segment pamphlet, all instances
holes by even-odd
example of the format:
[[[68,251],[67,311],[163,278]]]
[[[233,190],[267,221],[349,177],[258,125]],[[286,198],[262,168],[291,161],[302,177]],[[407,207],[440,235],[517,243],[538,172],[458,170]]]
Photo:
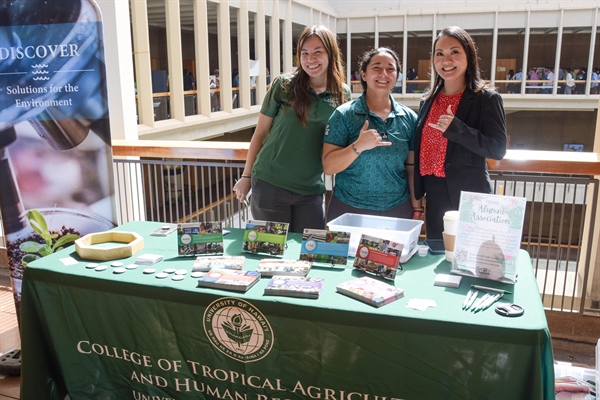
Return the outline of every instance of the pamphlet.
[[[355,260],[354,267],[362,271],[376,275],[387,279],[394,280],[397,272],[403,247],[403,244],[380,238],[363,234],[359,242]]]
[[[300,260],[306,260],[314,263],[339,264],[346,265],[348,258],[348,254],[350,239],[350,232],[333,231],[313,229],[305,229],[303,235],[300,253]]]
[[[336,291],[343,294],[376,307],[380,307],[384,305],[392,302],[404,296],[404,290],[387,283],[379,281],[373,278],[367,277],[363,277],[344,282],[336,286]]]
[[[311,268],[311,263],[307,261],[295,260],[271,259],[261,259],[259,263],[257,270],[263,276],[285,275],[286,276],[299,276],[303,277],[307,275]]]
[[[274,256],[282,256],[284,252],[287,235],[289,227],[288,223],[273,222],[267,221],[258,221],[252,220],[247,222],[244,234],[243,245],[242,249],[244,252],[268,254]]]
[[[264,295],[273,295],[308,298],[318,298],[324,286],[324,279],[311,277],[288,276],[274,275],[269,281],[264,290]]]
[[[178,233],[178,254],[181,256],[190,256],[202,254],[223,254],[223,235],[221,222],[203,222],[201,223],[186,223],[178,224],[177,235]]]
[[[191,272],[201,271],[199,272],[209,271],[214,268],[233,269],[238,270],[242,270],[245,260],[245,256],[198,256],[195,261]]]
[[[516,280],[518,255],[520,250],[523,224],[527,200],[526,198],[467,192],[462,192],[459,210],[459,225],[455,243],[454,260],[452,266],[453,273],[501,281],[514,284]]]
[[[198,286],[245,292],[260,280],[260,274],[256,271],[247,271],[228,269],[213,269],[198,279]]]

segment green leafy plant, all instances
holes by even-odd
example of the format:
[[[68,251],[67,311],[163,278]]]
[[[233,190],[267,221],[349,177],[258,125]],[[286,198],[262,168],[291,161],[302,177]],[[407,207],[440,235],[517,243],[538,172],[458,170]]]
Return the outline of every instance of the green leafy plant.
[[[58,238],[59,235],[55,233],[51,233],[48,229],[48,225],[43,215],[38,210],[31,210],[27,212],[27,218],[32,229],[44,239],[45,243],[40,243],[33,241],[26,241],[20,244],[19,249],[25,253],[29,253],[22,257],[22,263],[24,267],[29,263],[63,248],[63,246],[74,241],[79,238],[79,235],[71,233]]]

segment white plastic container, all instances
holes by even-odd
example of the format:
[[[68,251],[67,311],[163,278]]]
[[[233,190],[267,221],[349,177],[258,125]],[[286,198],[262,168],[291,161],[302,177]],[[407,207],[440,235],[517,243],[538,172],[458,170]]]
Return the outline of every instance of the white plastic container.
[[[328,230],[351,232],[348,255],[351,257],[355,257],[359,241],[362,234],[366,234],[376,237],[401,243],[404,245],[401,256],[401,263],[408,261],[417,250],[417,244],[423,221],[419,220],[404,219],[348,213],[340,216],[328,222]]]

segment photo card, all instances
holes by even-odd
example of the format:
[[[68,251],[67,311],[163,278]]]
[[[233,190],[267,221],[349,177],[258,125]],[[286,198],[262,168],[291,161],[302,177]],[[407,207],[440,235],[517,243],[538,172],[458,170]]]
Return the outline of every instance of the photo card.
[[[359,242],[354,264],[354,268],[387,279],[394,280],[397,273],[404,244],[395,242],[389,240],[363,234]]]
[[[177,237],[178,252],[179,256],[190,256],[208,254],[223,254],[223,234],[221,222],[216,221],[214,222],[205,222],[183,223],[177,225]]]
[[[284,252],[286,243],[289,224],[287,223],[265,221],[251,220],[247,222],[243,238],[242,251],[254,254],[267,254],[273,256],[282,256]]]
[[[346,265],[348,260],[348,254],[351,232],[336,231],[313,229],[305,229],[303,235],[300,253],[300,260],[309,261],[313,263],[320,263],[333,265],[337,264]]]

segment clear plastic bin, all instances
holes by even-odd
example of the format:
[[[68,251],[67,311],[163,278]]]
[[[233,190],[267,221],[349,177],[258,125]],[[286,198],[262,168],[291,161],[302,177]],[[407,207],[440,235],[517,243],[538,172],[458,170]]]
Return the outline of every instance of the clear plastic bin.
[[[348,256],[355,257],[359,241],[362,234],[366,234],[372,236],[401,243],[404,245],[401,256],[401,262],[403,263],[409,260],[418,248],[416,248],[423,221],[419,220],[404,219],[348,213],[340,216],[328,222],[328,230],[351,232]]]

